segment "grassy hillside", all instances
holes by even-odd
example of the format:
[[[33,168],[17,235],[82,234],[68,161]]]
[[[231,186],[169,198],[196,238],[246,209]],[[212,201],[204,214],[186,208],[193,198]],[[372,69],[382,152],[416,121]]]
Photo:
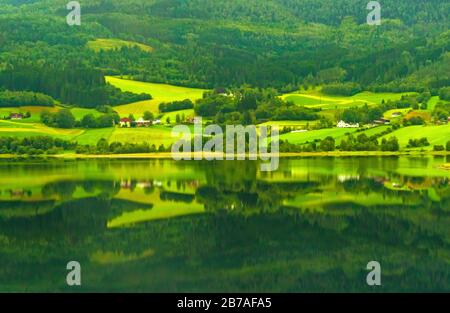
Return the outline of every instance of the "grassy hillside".
[[[159,113],[158,107],[160,103],[165,102],[179,101],[182,100],[189,99],[193,101],[202,98],[203,94],[206,90],[202,89],[181,87],[171,85],[150,83],[129,80],[109,76],[105,78],[108,82],[123,91],[128,91],[136,93],[148,93],[152,95],[153,99],[148,101],[143,101],[139,102],[115,107],[114,109],[122,116],[127,116],[132,113],[136,116],[141,116],[145,111],[149,111],[153,113]]]
[[[399,100],[403,95],[407,95],[409,93],[382,93],[362,92],[350,97],[336,96],[326,95],[316,90],[314,91],[309,91],[298,93],[292,93],[284,94],[281,98],[287,101],[290,101],[298,105],[306,106],[312,108],[320,108],[324,110],[343,109],[355,106],[360,106],[366,103],[369,105],[379,104],[384,100]]]
[[[119,50],[123,47],[136,47],[146,52],[150,53],[155,50],[150,46],[135,42],[122,40],[118,39],[100,39],[100,38],[88,42],[87,45],[88,48],[96,52],[112,50],[116,49]]]
[[[333,137],[338,143],[346,134],[357,132],[356,129],[330,128],[326,129],[314,130],[301,133],[291,133],[280,135],[280,140],[286,140],[294,144],[302,144],[308,142],[312,142],[315,140],[319,139],[321,140],[329,136]]]
[[[446,142],[450,140],[450,124],[439,126],[412,126],[399,129],[390,134],[385,136],[387,138],[391,136],[395,136],[398,138],[399,142],[401,148],[406,148],[408,143],[409,139],[419,139],[424,137],[428,138],[430,145],[431,146],[422,148],[428,150],[433,149],[433,145],[443,145],[445,148]]]

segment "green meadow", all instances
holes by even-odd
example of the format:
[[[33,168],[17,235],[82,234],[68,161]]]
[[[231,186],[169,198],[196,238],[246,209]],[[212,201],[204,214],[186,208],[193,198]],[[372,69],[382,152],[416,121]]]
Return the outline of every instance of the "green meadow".
[[[419,139],[425,137],[429,140],[430,146],[421,148],[419,149],[432,150],[434,145],[442,145],[445,147],[446,143],[450,140],[450,124],[439,126],[412,126],[399,129],[385,136],[387,138],[394,136],[398,138],[400,146],[400,148],[406,148],[408,143],[409,139]]]
[[[137,93],[147,93],[152,95],[153,99],[151,100],[137,102],[135,103],[118,106],[114,108],[121,116],[127,116],[132,113],[135,117],[142,116],[145,111],[149,111],[155,114],[159,114],[159,109],[158,107],[160,103],[165,102],[179,101],[187,99],[194,101],[201,98],[206,90],[202,89],[182,87],[164,84],[160,84],[143,82],[123,79],[116,77],[107,76],[106,79],[109,83],[122,90]]]
[[[131,41],[127,41],[118,39],[104,39],[99,38],[88,42],[87,45],[88,48],[96,52],[104,51],[113,50],[117,49],[118,50],[124,47],[137,47],[142,50],[150,53],[154,51],[153,47],[139,43]]]
[[[300,133],[291,133],[283,134],[279,136],[281,140],[286,140],[294,144],[303,144],[307,142],[312,142],[316,140],[321,140],[329,136],[333,137],[337,143],[347,135],[345,134],[355,133],[357,129],[335,128],[329,128],[327,129],[313,130]]]
[[[306,106],[312,108],[320,108],[324,110],[343,109],[366,104],[371,105],[379,104],[384,100],[399,100],[404,95],[415,93],[382,93],[362,92],[350,97],[326,95],[317,90],[312,91],[304,91],[300,93],[291,93],[282,95],[281,98],[286,101],[290,101],[298,105]]]

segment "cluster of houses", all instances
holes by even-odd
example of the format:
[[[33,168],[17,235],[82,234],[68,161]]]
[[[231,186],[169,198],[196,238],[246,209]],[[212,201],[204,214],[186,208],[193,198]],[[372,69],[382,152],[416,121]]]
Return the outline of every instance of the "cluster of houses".
[[[337,123],[337,128],[359,128],[361,124],[357,123],[348,123],[342,120]],[[389,119],[381,118],[379,119],[374,121],[373,124],[380,125],[389,125],[391,121]]]
[[[119,124],[119,126],[123,128],[138,127],[149,127],[154,125],[158,125],[162,124],[160,119],[150,120],[144,120],[142,117],[137,120],[133,121],[129,118],[121,118]],[[195,124],[201,122],[200,118],[196,117],[188,117],[184,122],[184,123],[189,124]]]
[[[121,118],[119,123],[120,127],[124,128],[137,127],[149,127],[149,126],[161,124],[161,120],[158,119],[154,120],[144,120],[142,117],[137,120],[133,121],[129,118]]]
[[[337,128],[358,128],[360,127],[359,123],[354,124],[345,122],[345,121],[342,120],[337,123]]]

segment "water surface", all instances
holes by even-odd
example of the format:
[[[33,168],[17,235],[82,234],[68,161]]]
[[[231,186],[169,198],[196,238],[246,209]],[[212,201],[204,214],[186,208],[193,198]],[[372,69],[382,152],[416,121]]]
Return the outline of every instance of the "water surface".
[[[35,162],[2,161],[0,167],[0,291],[53,291],[188,292],[233,291],[237,292],[372,291],[450,291],[450,172],[438,167],[449,159],[429,157],[413,158],[404,157],[324,158],[282,159],[278,171],[271,173],[260,172],[258,163],[249,161],[199,162],[177,162],[168,160]],[[381,263],[382,269],[382,287],[369,287],[366,283],[366,264],[373,259]],[[82,287],[66,286],[66,264],[73,260],[80,262],[82,269]]]

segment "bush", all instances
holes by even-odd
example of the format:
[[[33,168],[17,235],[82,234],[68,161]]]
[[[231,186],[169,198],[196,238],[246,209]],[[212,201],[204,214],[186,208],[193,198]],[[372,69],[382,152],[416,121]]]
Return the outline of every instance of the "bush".
[[[392,137],[391,137],[387,140],[384,138],[382,139],[381,148],[382,151],[399,151],[399,146],[398,139],[394,136]]]
[[[161,113],[163,113],[181,110],[194,108],[194,105],[192,101],[188,99],[187,99],[180,101],[176,101],[168,103],[162,103],[159,105],[159,109]]]
[[[435,145],[433,148],[434,151],[444,151],[445,149],[443,145]]]
[[[330,151],[334,151],[335,149],[335,139],[332,137],[328,136],[320,142],[319,147],[320,150],[326,152]]]
[[[428,138],[424,137],[420,139],[409,139],[409,144],[408,142],[407,148],[411,148],[422,147],[429,146],[430,144],[427,139]]]
[[[446,151],[450,151],[450,142],[449,140],[446,144]]]

